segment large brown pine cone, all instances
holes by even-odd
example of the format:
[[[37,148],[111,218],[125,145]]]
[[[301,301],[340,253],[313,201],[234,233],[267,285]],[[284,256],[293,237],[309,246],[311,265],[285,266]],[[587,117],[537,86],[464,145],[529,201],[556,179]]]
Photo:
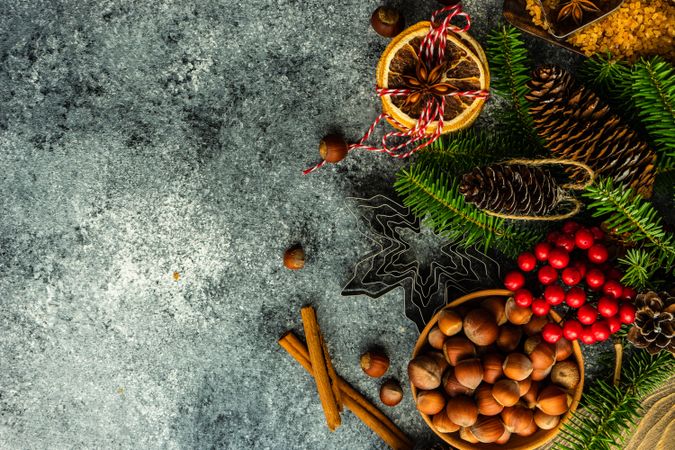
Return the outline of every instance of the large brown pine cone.
[[[475,169],[463,175],[458,191],[463,194],[467,202],[475,204],[478,208],[500,213],[518,215],[546,215],[556,207],[560,201],[562,192],[550,172],[535,166],[520,164],[499,163]]]
[[[635,303],[637,309],[634,325],[628,333],[628,339],[637,347],[646,349],[653,354],[665,349],[675,354],[675,297],[666,292],[657,293],[649,290],[649,292],[637,295]]]
[[[536,69],[529,84],[530,92],[525,96],[532,104],[530,111],[537,132],[545,141],[547,147],[556,157],[575,160],[589,165],[598,176],[611,176],[616,182],[633,188],[644,197],[651,197],[655,175],[656,155],[638,135],[636,131],[632,129],[625,123],[590,89],[576,84],[573,77],[565,70],[557,66],[545,65]],[[582,179],[587,175],[577,169],[573,169],[569,172],[576,178]]]

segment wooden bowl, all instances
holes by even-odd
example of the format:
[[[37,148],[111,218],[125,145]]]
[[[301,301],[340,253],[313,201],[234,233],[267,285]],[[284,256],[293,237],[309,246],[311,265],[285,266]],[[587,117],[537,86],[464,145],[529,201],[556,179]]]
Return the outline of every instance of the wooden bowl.
[[[574,393],[572,402],[568,411],[564,414],[556,427],[550,430],[540,430],[530,436],[524,437],[515,435],[504,445],[496,444],[470,443],[461,439],[457,433],[440,433],[433,427],[431,419],[428,415],[420,413],[427,424],[439,437],[449,444],[461,450],[479,449],[488,450],[534,450],[544,445],[553,439],[559,432],[561,426],[568,421],[571,415],[577,408],[583,391],[584,379],[584,363],[581,349],[577,341],[572,342],[573,352],[578,364],[580,373],[580,381]],[[488,297],[510,297],[513,292],[503,289],[492,289],[479,291],[463,296],[446,305],[443,309],[452,309],[469,301],[479,301]],[[412,357],[416,357],[427,344],[427,336],[438,320],[440,310],[433,317],[422,332],[415,346]],[[552,310],[549,315],[553,320],[559,323],[562,318]],[[417,388],[411,385],[411,389],[415,402],[417,397]]]

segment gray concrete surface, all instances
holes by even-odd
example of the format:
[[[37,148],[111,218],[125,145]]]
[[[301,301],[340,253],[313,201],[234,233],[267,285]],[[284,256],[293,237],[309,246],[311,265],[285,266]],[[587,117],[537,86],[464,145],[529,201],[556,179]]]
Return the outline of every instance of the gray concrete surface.
[[[314,302],[338,371],[374,400],[378,384],[359,373],[357,356],[371,344],[380,344],[392,353],[392,373],[405,380],[404,366],[416,337],[415,327],[402,316],[402,292],[395,291],[378,300],[339,296],[353,264],[370,248],[345,206],[345,196],[386,193],[400,163],[372,154],[355,154],[340,165],[303,178],[299,170],[316,161],[318,139],[335,128],[356,140],[378,113],[378,100],[373,96],[374,66],[387,41],[370,30],[367,19],[380,1],[260,0],[242,1],[0,0],[0,448],[89,448],[367,449],[385,446],[349,412],[338,432],[328,433],[311,379],[275,345],[280,334],[289,328],[300,330],[299,307]],[[474,33],[481,41],[500,18],[499,0],[468,0],[465,7],[475,20]],[[390,412],[400,426],[421,441],[431,436],[411,404],[408,389],[405,403]],[[281,268],[283,248],[299,240],[310,255],[306,269],[295,273]],[[429,16],[435,1],[397,1],[411,23]],[[569,61],[569,54],[528,40],[540,61]],[[492,103],[481,119],[482,126],[491,125]]]

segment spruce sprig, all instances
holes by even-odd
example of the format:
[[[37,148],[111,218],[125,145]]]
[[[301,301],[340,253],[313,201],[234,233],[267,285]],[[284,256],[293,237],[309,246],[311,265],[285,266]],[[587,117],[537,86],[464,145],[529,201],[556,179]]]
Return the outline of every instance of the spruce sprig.
[[[465,202],[464,198],[458,191],[458,184],[443,168],[436,165],[420,161],[399,172],[394,186],[406,206],[411,208],[415,215],[423,219],[436,231],[453,240],[457,240],[465,247],[480,245],[485,249],[493,247],[512,257],[517,256],[518,252],[542,237],[531,231],[520,230],[509,224],[505,220],[487,214],[472,205]]]
[[[675,157],[675,68],[660,57],[654,57],[648,60],[642,60],[635,65],[631,75],[633,100],[638,111],[638,115],[651,137],[661,158],[670,157]]]
[[[626,255],[618,260],[624,268],[624,274],[622,281],[628,285],[638,289],[642,289],[646,287],[658,268],[654,259],[648,250],[632,248],[627,250]]]
[[[509,125],[509,129],[519,136],[523,137],[532,148],[537,149],[542,148],[542,142],[534,129],[532,119],[529,114],[529,103],[525,97],[529,89],[527,85],[530,79],[531,66],[528,53],[524,45],[521,32],[511,25],[503,25],[492,30],[488,36],[487,57],[490,62],[491,76],[491,86],[493,91],[510,102],[512,106],[505,113],[504,121]]]
[[[621,60],[615,60],[609,53],[605,55],[597,54],[585,60],[580,70],[580,74],[585,83],[591,85],[596,92],[605,100],[620,108],[624,116],[629,120],[635,113],[631,94],[632,92],[632,84],[631,67]]]
[[[592,211],[594,217],[604,217],[609,228],[615,230],[618,235],[628,233],[632,241],[637,243],[649,251],[657,266],[663,266],[671,269],[675,258],[675,239],[662,228],[660,216],[651,204],[640,197],[632,189],[619,186],[615,187],[610,179],[605,179],[597,182],[588,187],[583,195],[592,201],[588,206]]]
[[[635,351],[624,366],[619,386],[614,386],[602,380],[596,381],[582,399],[583,409],[577,410],[563,427],[554,445],[556,450],[610,450],[619,446],[624,442],[626,435],[625,431],[637,423],[642,412],[640,402],[663,383],[675,374],[675,359],[669,352],[662,352],[653,356],[645,351]]]

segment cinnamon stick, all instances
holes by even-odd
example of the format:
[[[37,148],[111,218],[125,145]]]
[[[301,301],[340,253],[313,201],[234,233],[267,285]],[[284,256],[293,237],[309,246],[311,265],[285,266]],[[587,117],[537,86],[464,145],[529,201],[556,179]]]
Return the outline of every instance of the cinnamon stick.
[[[340,414],[343,410],[343,402],[341,396],[341,392],[337,381],[338,377],[331,360],[325,340],[322,334],[320,334],[321,342],[323,350],[325,356],[327,369],[331,384],[331,386],[336,402]]]
[[[309,354],[309,358],[313,371],[318,393],[324,412],[329,429],[333,431],[341,424],[341,420],[338,409],[336,399],[331,386],[318,323],[315,310],[312,306],[306,306],[301,309],[301,313]]]
[[[348,408],[365,424],[379,436],[391,447],[397,450],[409,450],[413,448],[413,443],[393,422],[347,382],[338,375],[337,382],[340,389],[344,405]],[[305,345],[293,332],[289,331],[282,336],[278,341],[281,346],[313,376],[312,366],[309,358],[309,353]]]

